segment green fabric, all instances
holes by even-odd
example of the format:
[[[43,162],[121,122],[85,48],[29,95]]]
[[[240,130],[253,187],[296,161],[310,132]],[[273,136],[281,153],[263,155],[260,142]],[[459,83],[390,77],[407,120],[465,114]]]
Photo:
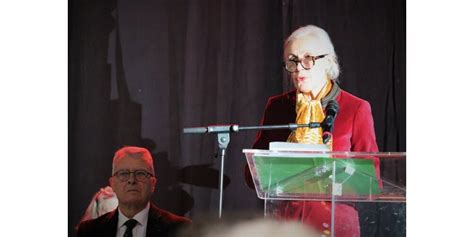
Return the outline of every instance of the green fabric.
[[[316,157],[304,158],[288,157],[254,156],[254,162],[261,187],[264,192],[275,193],[280,193],[301,194],[305,193],[312,194],[331,194],[332,182],[331,178],[332,174],[333,162],[336,162],[336,183],[341,184],[342,188],[340,192],[337,191],[333,192],[337,195],[359,195],[380,194],[380,189],[376,178],[374,165],[372,160],[368,159],[351,159]],[[351,170],[355,171],[351,174]]]

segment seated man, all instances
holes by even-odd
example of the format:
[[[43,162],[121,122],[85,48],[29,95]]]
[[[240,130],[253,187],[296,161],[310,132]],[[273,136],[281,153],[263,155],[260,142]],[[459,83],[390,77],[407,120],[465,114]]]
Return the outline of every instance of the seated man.
[[[109,179],[110,184],[115,192],[119,201],[118,208],[95,219],[80,223],[77,233],[79,237],[86,236],[136,237],[155,236],[173,236],[179,227],[192,223],[189,219],[179,216],[158,208],[150,203],[151,196],[155,190],[156,182],[152,156],[148,150],[144,148],[127,146],[118,150],[113,158],[112,175]]]

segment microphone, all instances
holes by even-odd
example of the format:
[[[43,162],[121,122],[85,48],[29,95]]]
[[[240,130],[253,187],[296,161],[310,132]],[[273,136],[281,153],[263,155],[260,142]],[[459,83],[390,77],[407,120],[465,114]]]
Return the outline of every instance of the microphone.
[[[332,135],[334,122],[336,117],[339,110],[339,108],[338,103],[334,100],[332,100],[327,103],[325,114],[326,112],[326,116],[322,123],[323,134],[322,139],[323,139],[323,143],[326,144],[331,139]]]
[[[212,125],[205,127],[195,127],[183,128],[183,133],[223,133],[238,132],[239,130],[239,125],[234,124],[230,124],[228,125]]]

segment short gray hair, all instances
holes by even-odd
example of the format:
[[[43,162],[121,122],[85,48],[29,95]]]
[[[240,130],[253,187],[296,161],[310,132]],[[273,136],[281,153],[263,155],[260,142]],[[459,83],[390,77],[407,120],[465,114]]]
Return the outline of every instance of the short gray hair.
[[[133,158],[142,158],[147,164],[151,170],[150,170],[153,176],[155,176],[154,166],[153,163],[153,159],[151,153],[145,148],[133,146],[126,146],[116,151],[113,159],[112,170],[112,175],[116,172],[115,169],[115,164],[117,160],[127,156]]]
[[[334,48],[330,38],[326,31],[316,26],[312,25],[308,25],[299,28],[292,33],[286,40],[284,44],[285,51],[289,43],[293,41],[304,37],[311,36],[319,39],[323,41],[324,46],[328,49],[328,58],[330,62],[330,66],[327,70],[327,74],[330,79],[336,81],[340,73],[340,68]]]

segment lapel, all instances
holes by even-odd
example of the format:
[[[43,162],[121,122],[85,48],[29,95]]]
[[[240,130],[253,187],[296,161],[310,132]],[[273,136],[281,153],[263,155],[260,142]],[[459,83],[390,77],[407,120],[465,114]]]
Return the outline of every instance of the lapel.
[[[339,84],[337,82],[333,82],[333,86],[332,86],[331,90],[328,95],[325,96],[321,101],[323,108],[325,108],[329,101],[334,100],[337,98],[341,90]]]
[[[156,207],[151,203],[150,204],[150,208],[148,216],[148,220],[146,234],[147,237],[158,236],[164,232],[165,230],[164,225],[163,227],[163,222],[161,214],[158,208]]]
[[[115,211],[112,211],[97,219],[94,221],[97,221],[94,228],[95,229],[93,232],[94,234],[90,236],[102,236],[106,237],[107,236],[114,237],[117,235],[118,215],[118,211],[116,208]]]
[[[115,237],[116,235],[117,228],[118,222],[118,208],[114,211],[109,212],[105,218],[102,226],[104,226],[103,232],[104,236],[111,236]]]

